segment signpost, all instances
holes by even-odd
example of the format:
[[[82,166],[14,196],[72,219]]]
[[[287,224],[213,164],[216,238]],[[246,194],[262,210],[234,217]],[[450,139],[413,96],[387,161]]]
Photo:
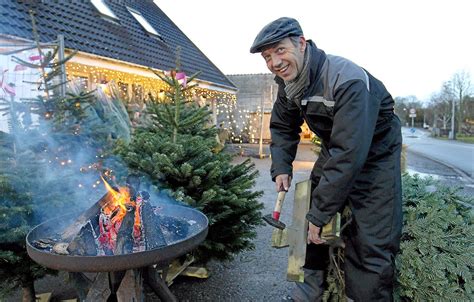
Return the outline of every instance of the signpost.
[[[413,129],[414,127],[414,119],[416,116],[416,109],[412,108],[409,111],[409,116],[411,119],[411,125]]]

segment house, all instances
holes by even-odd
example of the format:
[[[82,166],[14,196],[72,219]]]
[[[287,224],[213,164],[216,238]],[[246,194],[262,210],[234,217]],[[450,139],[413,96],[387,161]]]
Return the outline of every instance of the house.
[[[177,52],[179,52],[180,69],[189,76],[199,71],[201,72],[197,79],[198,87],[194,89],[193,96],[196,100],[210,105],[214,113],[214,124],[217,124],[217,111],[222,111],[235,101],[237,88],[173,22],[152,0],[123,0],[119,1],[105,0],[93,0],[89,1],[0,1],[0,53],[6,46],[21,45],[34,41],[30,11],[34,14],[40,41],[46,43],[57,40],[59,34],[64,37],[65,54],[75,50],[79,52],[65,65],[68,78],[79,78],[85,88],[89,90],[113,80],[118,86],[121,94],[126,101],[138,102],[147,98],[148,93],[159,95],[165,85],[148,67],[161,72],[168,71],[176,67]],[[9,69],[10,77],[13,70],[12,66],[1,66],[10,64],[0,58],[1,71]]]
[[[239,74],[235,75],[226,75],[238,88],[236,105],[232,113],[232,118],[230,118],[228,127],[232,132],[231,134],[235,137],[241,139],[245,142],[257,143],[262,135],[263,141],[270,141],[270,135],[269,127],[270,113],[276,96],[278,87],[274,81],[274,76],[271,74]]]
[[[263,141],[270,141],[271,137],[269,128],[271,111],[277,95],[278,89],[278,85],[275,83],[273,74],[250,74],[226,75],[238,88],[236,105],[232,113],[233,117],[228,120],[231,124],[227,127],[234,131],[230,134],[238,140],[253,143],[257,143],[262,136]],[[300,129],[302,129],[301,136],[302,141],[310,140],[314,134],[309,129],[305,122]]]

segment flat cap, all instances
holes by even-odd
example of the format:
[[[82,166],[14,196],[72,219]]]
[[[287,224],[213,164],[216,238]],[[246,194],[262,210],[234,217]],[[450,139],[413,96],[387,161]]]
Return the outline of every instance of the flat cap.
[[[263,47],[273,44],[287,37],[294,36],[302,36],[303,32],[297,20],[287,17],[282,17],[276,20],[275,20],[268,24],[259,32],[254,41],[250,49],[250,53],[255,53],[260,52]]]

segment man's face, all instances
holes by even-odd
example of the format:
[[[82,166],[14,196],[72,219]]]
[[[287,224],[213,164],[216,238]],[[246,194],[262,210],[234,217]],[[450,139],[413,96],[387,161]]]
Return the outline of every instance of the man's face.
[[[294,45],[290,38],[287,37],[275,44],[270,46],[262,51],[261,55],[265,59],[268,69],[274,74],[286,81],[294,80],[300,72],[303,66],[304,58],[304,54],[306,46],[306,42],[304,37],[299,37],[297,46]]]

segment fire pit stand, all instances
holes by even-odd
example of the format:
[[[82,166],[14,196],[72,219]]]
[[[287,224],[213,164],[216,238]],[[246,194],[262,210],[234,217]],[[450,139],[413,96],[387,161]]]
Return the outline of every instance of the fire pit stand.
[[[36,242],[40,241],[45,238],[54,238],[71,224],[77,218],[77,214],[67,215],[47,221],[33,228],[26,237],[27,251],[30,257],[39,264],[52,269],[70,272],[71,279],[77,290],[80,301],[144,301],[144,295],[143,286],[145,282],[158,296],[163,301],[177,301],[175,297],[171,292],[165,282],[168,267],[171,262],[196,248],[206,237],[208,230],[208,218],[198,210],[184,206],[167,204],[160,209],[160,215],[186,221],[193,227],[179,239],[168,243],[163,246],[148,250],[118,255],[110,255],[90,256],[57,254],[48,249],[39,248]],[[157,272],[161,270],[161,275]]]
[[[145,268],[114,272],[86,273],[69,273],[70,281],[74,284],[80,301],[144,301],[144,284],[147,284],[160,299],[162,301],[168,301],[173,302],[177,300],[164,281],[166,274],[160,276],[156,267],[150,266]]]

